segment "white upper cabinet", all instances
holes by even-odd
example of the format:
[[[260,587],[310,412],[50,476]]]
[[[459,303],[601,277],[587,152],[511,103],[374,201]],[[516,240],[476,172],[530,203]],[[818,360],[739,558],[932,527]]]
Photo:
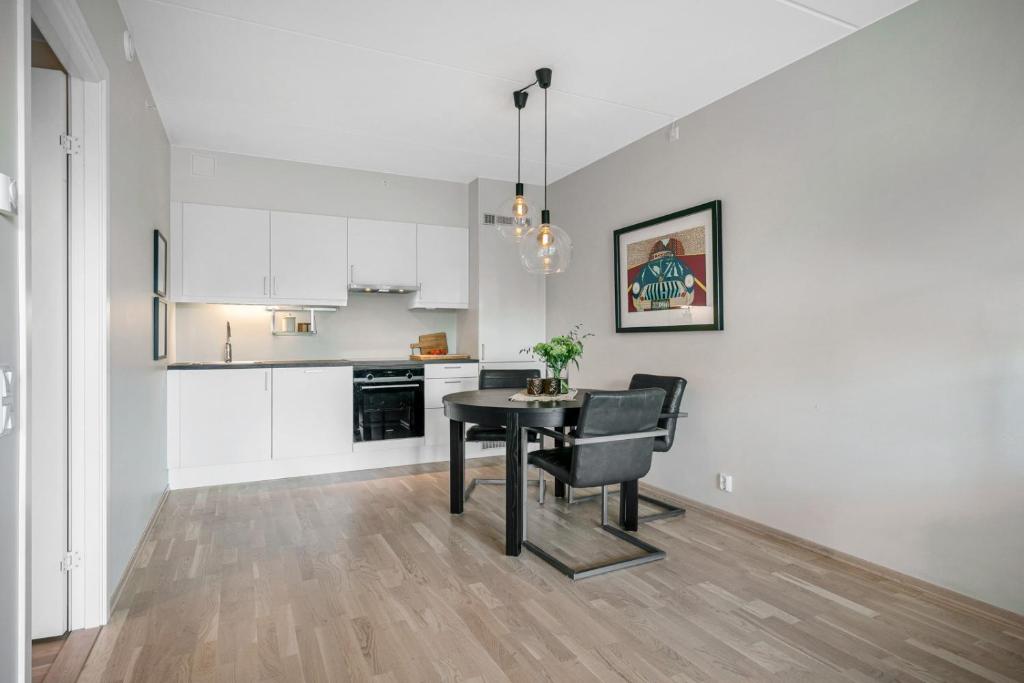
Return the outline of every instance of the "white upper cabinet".
[[[420,308],[467,308],[469,300],[469,231],[463,228],[433,225],[417,225],[417,268],[419,289],[416,293],[413,306]]]
[[[348,252],[347,219],[342,217],[272,211],[270,217],[271,301],[280,304],[305,304],[346,305],[348,293]]]
[[[260,303],[266,301],[270,293],[270,213],[265,210],[225,207],[187,203],[182,206],[182,222],[180,234],[181,269],[181,296],[182,300],[232,303]]]
[[[386,286],[411,289],[417,286],[417,224],[409,223],[350,218],[348,222],[349,282],[351,286]]]

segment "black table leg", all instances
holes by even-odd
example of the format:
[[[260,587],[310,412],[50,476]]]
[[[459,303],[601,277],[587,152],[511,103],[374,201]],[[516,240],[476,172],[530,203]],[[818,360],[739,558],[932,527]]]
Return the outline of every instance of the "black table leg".
[[[521,555],[522,540],[523,518],[524,511],[522,506],[521,483],[522,476],[521,451],[521,432],[519,424],[519,417],[515,411],[507,411],[505,420],[506,436],[506,555],[517,556]]]
[[[456,420],[450,420],[450,514],[463,514],[464,496],[465,456],[464,423]]]
[[[554,496],[557,498],[565,498],[566,494],[566,483],[557,479],[555,481]],[[561,429],[562,433],[567,434],[569,433],[571,427],[566,426]],[[555,445],[558,446],[557,442]]]
[[[620,525],[624,529],[630,531],[637,531],[639,520],[639,495],[638,480],[626,482],[622,482],[620,486]]]

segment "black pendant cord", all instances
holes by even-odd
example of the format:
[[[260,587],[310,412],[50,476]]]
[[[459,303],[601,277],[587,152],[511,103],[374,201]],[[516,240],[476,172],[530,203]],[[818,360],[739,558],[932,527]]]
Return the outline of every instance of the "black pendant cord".
[[[517,187],[521,182],[521,112],[521,108],[517,108]]]
[[[547,210],[547,190],[548,182],[547,178],[548,154],[548,105],[547,90],[545,87],[544,92],[544,208],[545,213]]]

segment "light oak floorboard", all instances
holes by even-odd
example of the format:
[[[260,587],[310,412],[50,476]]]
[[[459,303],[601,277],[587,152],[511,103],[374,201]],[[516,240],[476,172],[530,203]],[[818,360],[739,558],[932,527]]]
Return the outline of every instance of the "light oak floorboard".
[[[698,511],[643,526],[638,535],[668,552],[664,561],[574,583],[526,551],[520,558],[504,557],[504,489],[478,486],[463,516],[449,516],[447,468],[425,466],[186,490],[171,492],[129,577],[110,623],[98,637],[81,681],[668,681],[679,682],[758,681],[993,681],[1024,681],[1024,632],[940,598],[782,540]],[[634,548],[598,530],[598,501],[573,506],[551,497],[543,508],[530,501],[529,537],[569,564],[580,565],[632,556]],[[501,476],[501,467],[492,459],[471,462],[472,476]]]

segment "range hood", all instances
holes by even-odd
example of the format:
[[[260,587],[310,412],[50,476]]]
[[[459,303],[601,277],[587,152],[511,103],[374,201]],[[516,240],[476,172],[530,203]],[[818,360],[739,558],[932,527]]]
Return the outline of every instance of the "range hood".
[[[418,284],[407,285],[383,284],[365,284],[349,283],[349,291],[359,292],[389,294],[403,294],[417,291],[420,288]]]

